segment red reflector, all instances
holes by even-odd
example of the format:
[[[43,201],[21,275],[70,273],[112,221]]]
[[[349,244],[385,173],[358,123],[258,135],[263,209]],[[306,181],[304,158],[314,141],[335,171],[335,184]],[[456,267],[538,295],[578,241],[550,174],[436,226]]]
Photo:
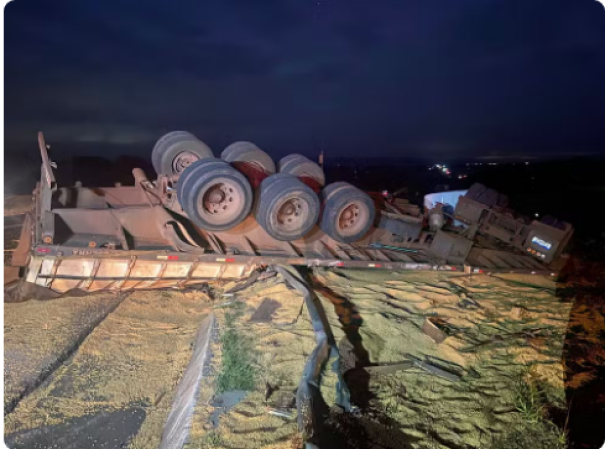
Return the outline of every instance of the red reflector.
[[[344,266],[344,262],[337,262],[336,265],[338,267],[342,267]]]
[[[457,268],[455,267],[450,267],[452,271],[457,271]]]
[[[36,251],[40,253],[49,253],[51,250],[48,248],[37,248]]]
[[[179,256],[173,255],[169,255],[168,258],[168,260],[178,260],[179,258]]]
[[[225,262],[235,262],[235,259],[233,258],[227,258],[226,257]]]

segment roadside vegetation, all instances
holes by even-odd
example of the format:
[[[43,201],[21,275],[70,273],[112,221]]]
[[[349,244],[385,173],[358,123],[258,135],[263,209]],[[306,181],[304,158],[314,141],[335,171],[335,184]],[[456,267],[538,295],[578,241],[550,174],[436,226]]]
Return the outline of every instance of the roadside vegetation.
[[[249,391],[254,389],[257,376],[257,370],[254,363],[256,355],[252,342],[236,327],[236,319],[243,314],[241,310],[234,313],[225,313],[225,320],[224,329],[220,336],[221,350],[221,368],[218,376],[217,387],[219,394],[226,391],[240,390]]]
[[[515,409],[519,414],[519,423],[507,433],[496,440],[492,446],[493,449],[507,449],[511,448],[524,449],[564,449],[568,447],[567,430],[567,419],[561,428],[553,421],[553,417],[556,412],[560,415],[565,415],[565,402],[554,393],[549,385],[531,378],[527,370],[520,373],[514,384],[515,395],[514,400]]]

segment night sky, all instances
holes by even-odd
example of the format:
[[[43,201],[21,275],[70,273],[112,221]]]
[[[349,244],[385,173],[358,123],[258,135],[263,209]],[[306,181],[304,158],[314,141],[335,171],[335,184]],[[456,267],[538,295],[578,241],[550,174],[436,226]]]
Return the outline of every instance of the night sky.
[[[56,155],[137,155],[147,158],[154,141],[168,130],[189,130],[210,145],[216,155],[233,140],[251,140],[277,158],[293,151],[315,156],[323,146],[327,156],[442,157],[486,157],[583,155],[605,153],[605,8],[595,0],[530,0],[360,1],[346,0],[202,1],[14,0],[5,9],[5,145],[7,161],[18,154],[31,153],[37,159],[36,131],[43,130]]]

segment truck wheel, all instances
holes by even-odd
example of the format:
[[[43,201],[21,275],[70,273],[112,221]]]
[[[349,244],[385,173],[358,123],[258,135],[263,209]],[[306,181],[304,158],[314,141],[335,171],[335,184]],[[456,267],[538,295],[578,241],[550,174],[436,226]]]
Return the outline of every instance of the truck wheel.
[[[291,241],[302,237],[312,230],[318,218],[320,205],[318,196],[306,185],[292,175],[278,173],[267,178],[261,182],[255,213],[256,219],[261,226],[271,237],[281,241]]]
[[[214,158],[208,161],[204,160],[188,175],[185,183],[181,184],[181,205],[191,221],[200,228],[211,231],[222,231],[230,229],[243,221],[250,212],[253,197],[251,187],[243,175],[223,161],[217,162]]]
[[[152,152],[152,162],[156,171],[158,174],[173,175],[179,176],[186,168],[196,161],[208,157],[212,157],[213,154],[209,147],[190,133],[183,131],[177,131],[167,134],[158,140]]]
[[[350,243],[359,240],[368,232],[374,221],[375,215],[375,208],[373,200],[365,193],[352,185],[345,182],[335,182],[323,189],[321,196],[323,207],[322,215],[320,219],[320,228],[334,240],[345,243]]]
[[[172,131],[162,136],[155,144],[152,151],[152,164],[157,173],[159,172],[161,165],[161,154],[162,150],[160,148],[170,144],[169,141],[173,139],[184,138],[184,137],[195,138],[192,134],[186,131]]]
[[[270,175],[276,173],[276,167],[271,157],[257,146],[250,142],[241,141],[233,143],[226,148],[221,155],[222,159],[230,163],[245,163],[258,166],[259,169]]]
[[[317,192],[325,185],[325,176],[323,170],[320,166],[303,155],[297,154],[291,154],[281,159],[278,163],[278,172],[290,174],[298,178],[307,185]]]
[[[195,162],[185,169],[181,175],[178,179],[177,184],[177,198],[180,204],[183,205],[182,198],[182,192],[186,190],[186,184],[192,179],[196,178],[195,172],[199,166],[207,167],[218,164],[222,166],[224,165],[224,161],[218,158],[212,157],[201,159]]]

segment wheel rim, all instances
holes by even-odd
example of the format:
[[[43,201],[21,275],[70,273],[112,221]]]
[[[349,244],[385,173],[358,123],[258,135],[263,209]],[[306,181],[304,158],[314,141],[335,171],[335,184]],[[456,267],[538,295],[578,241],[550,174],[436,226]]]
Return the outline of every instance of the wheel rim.
[[[213,224],[224,224],[229,222],[241,212],[242,206],[242,198],[244,198],[244,192],[240,186],[235,182],[226,178],[221,178],[211,183],[203,189],[198,197],[198,202],[197,207],[200,214],[204,219]]]
[[[366,224],[369,216],[369,209],[362,201],[353,201],[345,205],[345,206],[337,217],[337,224],[338,232],[342,235],[354,235],[362,231]]]
[[[275,223],[278,230],[282,232],[296,232],[300,230],[305,222],[305,217],[307,217],[309,212],[309,204],[305,201],[299,198],[287,198],[278,205],[277,210]]]
[[[173,160],[172,164],[173,172],[176,174],[180,174],[188,167],[195,162],[200,159],[198,155],[194,154],[195,153],[185,151],[177,154]]]

